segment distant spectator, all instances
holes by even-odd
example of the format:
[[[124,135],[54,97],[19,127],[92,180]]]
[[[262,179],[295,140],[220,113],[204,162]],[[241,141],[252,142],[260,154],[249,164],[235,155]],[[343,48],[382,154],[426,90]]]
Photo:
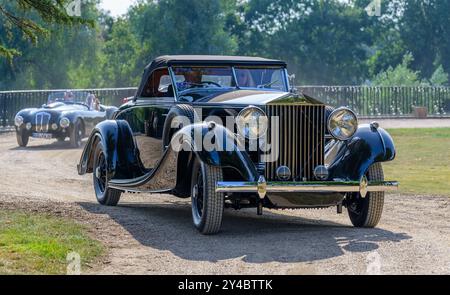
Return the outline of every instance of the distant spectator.
[[[94,94],[88,94],[87,98],[86,99],[86,105],[88,106],[89,110],[93,110],[95,106],[95,104],[96,98]]]
[[[69,91],[67,91],[66,93],[65,91],[64,97],[64,101],[73,102],[74,100],[74,96],[73,92]]]
[[[89,94],[86,99],[86,104],[89,108],[89,110],[93,110],[100,111],[100,104],[101,104],[99,99],[93,94]]]

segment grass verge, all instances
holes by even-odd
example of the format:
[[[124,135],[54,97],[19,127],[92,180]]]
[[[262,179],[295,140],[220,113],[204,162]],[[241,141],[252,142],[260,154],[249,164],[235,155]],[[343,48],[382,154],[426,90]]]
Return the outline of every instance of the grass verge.
[[[103,247],[99,242],[92,239],[87,235],[86,228],[72,221],[43,214],[32,214],[19,211],[0,210],[0,274],[65,274],[68,264],[66,260],[67,254],[71,252],[77,252],[81,257],[81,272],[86,264],[90,262],[103,253]]]
[[[388,130],[394,139],[397,150],[397,158],[392,162],[384,163],[385,177],[388,180],[398,180],[400,183],[400,191],[403,193],[426,194],[450,196],[450,128],[436,128],[434,129],[394,129]]]

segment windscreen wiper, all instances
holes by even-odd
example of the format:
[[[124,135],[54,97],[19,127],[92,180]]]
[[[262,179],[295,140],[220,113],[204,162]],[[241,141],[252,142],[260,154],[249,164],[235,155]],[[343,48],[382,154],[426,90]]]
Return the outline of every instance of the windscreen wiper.
[[[261,85],[258,85],[257,88],[267,88],[279,82],[279,80],[275,80],[275,81],[265,84]]]

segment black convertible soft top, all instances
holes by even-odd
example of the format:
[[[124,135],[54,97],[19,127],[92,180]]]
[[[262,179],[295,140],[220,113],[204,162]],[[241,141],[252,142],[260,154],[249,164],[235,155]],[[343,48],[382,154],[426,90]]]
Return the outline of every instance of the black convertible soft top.
[[[233,66],[245,65],[264,66],[277,66],[286,67],[287,65],[285,61],[269,59],[258,57],[230,56],[210,55],[166,55],[155,58],[149,65],[147,65],[144,72],[142,81],[137,93],[140,94],[145,86],[146,82],[153,71],[159,68],[180,65],[210,65]]]
[[[146,71],[152,71],[157,68],[168,66],[179,65],[198,65],[196,64],[203,65],[255,65],[278,66],[286,66],[285,62],[278,60],[269,59],[258,57],[228,56],[208,55],[167,55],[165,56],[161,56],[156,58],[146,67]]]

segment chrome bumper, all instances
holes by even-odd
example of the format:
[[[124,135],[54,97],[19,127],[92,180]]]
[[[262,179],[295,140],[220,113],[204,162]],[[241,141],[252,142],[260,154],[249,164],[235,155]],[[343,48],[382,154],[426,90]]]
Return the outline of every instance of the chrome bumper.
[[[364,199],[368,192],[376,192],[393,191],[397,190],[399,185],[398,182],[392,181],[368,181],[366,177],[364,177],[359,181],[338,181],[316,182],[266,182],[263,176],[261,176],[258,182],[217,182],[216,187],[216,192],[229,193],[235,192],[248,193],[257,193],[261,199],[265,197],[267,193],[344,193],[359,192]]]

